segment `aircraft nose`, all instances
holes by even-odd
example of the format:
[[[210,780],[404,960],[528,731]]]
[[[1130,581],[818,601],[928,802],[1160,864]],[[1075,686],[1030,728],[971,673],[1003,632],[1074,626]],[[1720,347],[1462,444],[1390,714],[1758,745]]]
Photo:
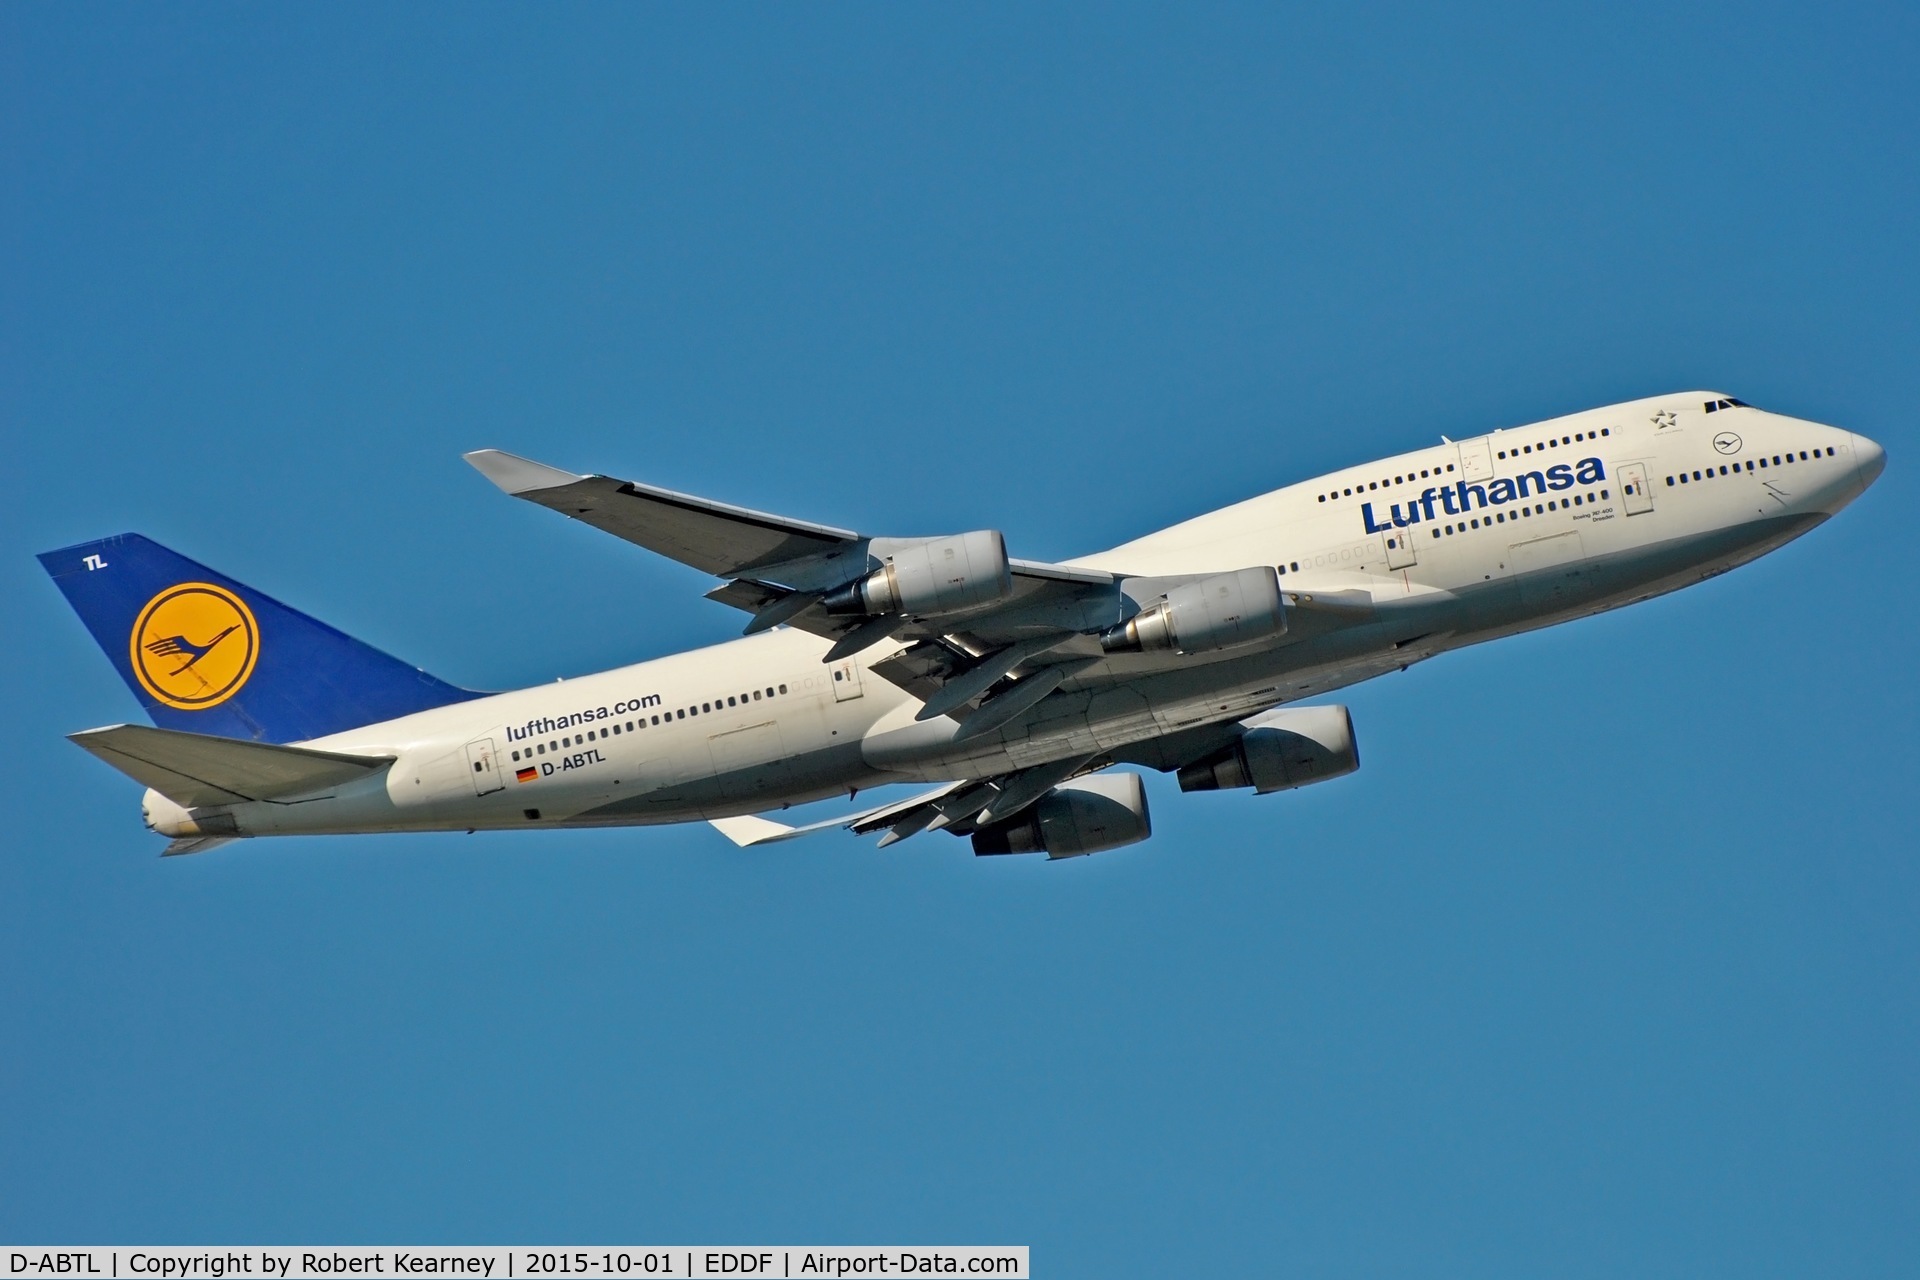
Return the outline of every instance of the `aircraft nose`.
[[[1860,485],[1862,492],[1874,482],[1885,469],[1885,449],[1877,443],[1854,433],[1851,438]]]

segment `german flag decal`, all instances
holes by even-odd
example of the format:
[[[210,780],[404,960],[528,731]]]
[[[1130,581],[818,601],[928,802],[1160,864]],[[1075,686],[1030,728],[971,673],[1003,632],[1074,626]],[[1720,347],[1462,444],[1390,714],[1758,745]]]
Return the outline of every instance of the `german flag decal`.
[[[522,783],[534,780],[538,775],[537,769],[531,767],[516,770],[516,777],[517,781]]]

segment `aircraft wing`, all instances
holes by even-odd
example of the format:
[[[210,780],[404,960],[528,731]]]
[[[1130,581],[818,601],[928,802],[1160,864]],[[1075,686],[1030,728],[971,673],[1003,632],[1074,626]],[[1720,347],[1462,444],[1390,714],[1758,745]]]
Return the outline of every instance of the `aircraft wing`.
[[[747,509],[602,475],[577,475],[491,448],[466,454],[466,460],[505,492],[559,512],[659,554],[719,577],[738,578],[759,566],[778,564],[848,549],[862,539],[857,533]]]
[[[504,491],[726,580],[707,597],[754,615],[745,628],[748,635],[785,623],[832,641],[824,660],[830,663],[890,639],[905,647],[873,668],[922,699],[945,693],[927,713],[965,716],[994,685],[1040,673],[1048,688],[1028,683],[1017,704],[998,699],[1002,724],[1100,655],[1097,632],[1119,620],[1122,609],[1120,579],[1111,573],[1016,559],[1006,561],[1010,590],[995,599],[931,617],[902,612],[852,616],[828,610],[825,597],[879,569],[892,556],[926,540],[878,537],[722,503],[608,476],[575,474],[497,450],[467,453],[466,460]]]
[[[749,847],[778,842],[826,830],[844,828],[863,835],[885,830],[878,847],[885,847],[925,831],[947,830],[961,836],[1011,817],[1038,801],[1048,790],[1076,776],[1106,766],[1095,757],[1085,755],[983,778],[959,780],[901,801],[833,819],[794,828],[756,815],[714,819],[709,823],[739,847]]]
[[[961,722],[959,739],[988,733],[1015,722],[1070,680],[1116,678],[1102,634],[1188,579],[1158,579],[1010,558],[999,533],[990,530],[933,539],[876,536],[731,505],[608,476],[576,474],[494,449],[466,454],[467,460],[506,493],[554,510],[725,580],[707,596],[751,615],[745,635],[787,624],[830,641],[822,659],[829,664],[888,641],[893,649],[869,668],[924,702],[917,719],[947,716]],[[1283,594],[1308,633],[1372,620],[1374,598],[1364,590]],[[876,605],[867,593],[878,579],[891,585],[917,557],[926,593],[893,595],[893,603]],[[1184,660],[1166,650],[1126,654],[1124,669],[1129,677]],[[991,577],[993,589],[942,597],[943,583],[976,584]],[[1271,567],[1259,566],[1240,573],[1266,576],[1269,591],[1280,595]],[[900,603],[931,598],[936,605]]]

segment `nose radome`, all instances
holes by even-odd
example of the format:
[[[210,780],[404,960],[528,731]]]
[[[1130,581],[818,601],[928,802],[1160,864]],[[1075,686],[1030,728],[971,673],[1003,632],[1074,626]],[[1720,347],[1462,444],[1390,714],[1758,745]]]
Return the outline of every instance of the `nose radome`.
[[[1885,451],[1883,447],[1867,438],[1854,433],[1851,437],[1861,489],[1869,487],[1883,473],[1885,466]]]

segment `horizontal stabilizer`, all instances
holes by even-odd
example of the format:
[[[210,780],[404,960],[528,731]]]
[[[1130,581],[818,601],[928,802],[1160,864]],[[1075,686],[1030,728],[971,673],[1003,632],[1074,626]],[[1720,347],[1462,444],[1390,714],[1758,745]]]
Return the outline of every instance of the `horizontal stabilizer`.
[[[72,734],[69,739],[116,769],[186,808],[281,799],[326,791],[376,772],[392,763],[389,758],[351,755],[132,725],[119,725]]]

